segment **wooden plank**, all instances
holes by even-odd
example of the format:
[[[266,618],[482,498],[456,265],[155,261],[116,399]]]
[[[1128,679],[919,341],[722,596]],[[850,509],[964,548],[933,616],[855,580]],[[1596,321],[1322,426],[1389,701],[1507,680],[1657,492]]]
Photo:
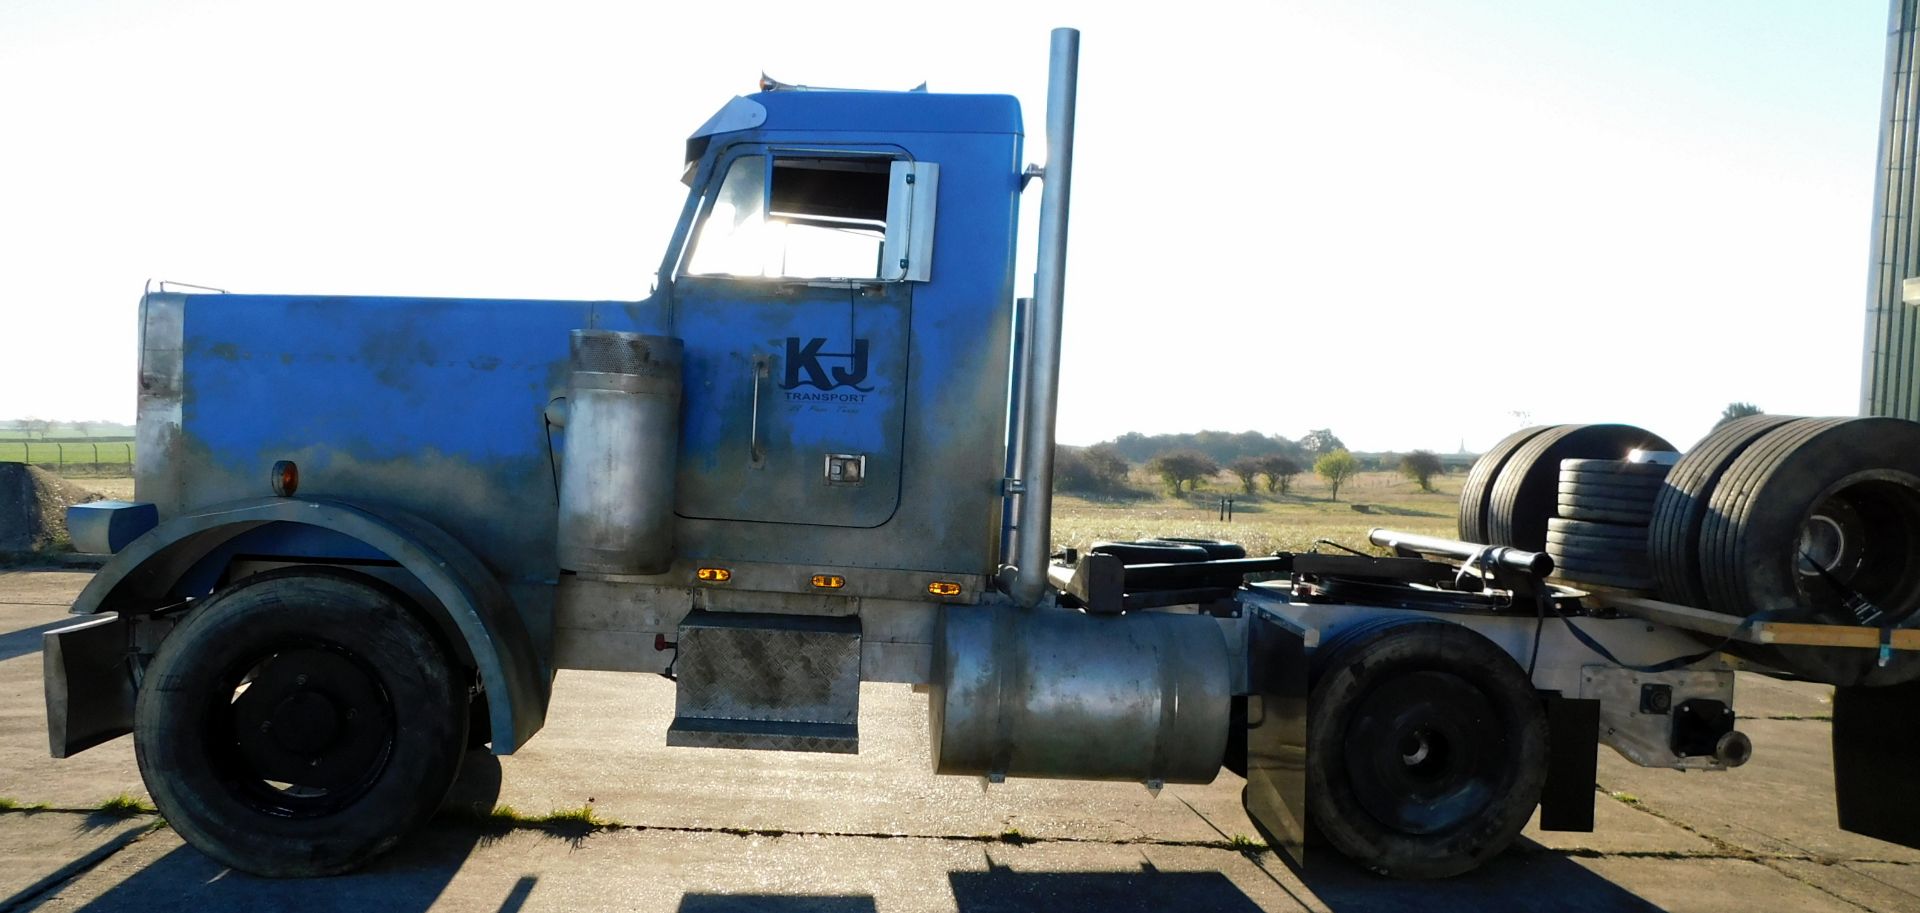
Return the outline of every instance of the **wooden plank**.
[[[1878,627],[1792,622],[1759,622],[1740,629],[1743,619],[1692,607],[1650,599],[1609,593],[1594,593],[1590,601],[1637,618],[1714,636],[1731,636],[1740,641],[1761,644],[1877,649],[1881,644],[1881,631]],[[1920,651],[1920,629],[1903,629],[1892,632],[1891,647],[1897,650]]]

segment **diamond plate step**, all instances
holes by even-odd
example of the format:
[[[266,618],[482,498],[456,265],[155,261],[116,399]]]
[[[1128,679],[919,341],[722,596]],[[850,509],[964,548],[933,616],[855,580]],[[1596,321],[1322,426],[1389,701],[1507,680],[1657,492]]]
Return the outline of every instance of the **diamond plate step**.
[[[668,745],[843,753],[857,753],[861,634],[859,618],[700,611],[689,612],[678,629],[676,716],[666,735]]]

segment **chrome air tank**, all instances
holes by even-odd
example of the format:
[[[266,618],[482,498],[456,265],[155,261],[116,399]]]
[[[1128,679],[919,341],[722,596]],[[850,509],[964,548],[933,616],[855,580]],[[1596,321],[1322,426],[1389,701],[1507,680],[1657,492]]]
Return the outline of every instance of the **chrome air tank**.
[[[673,560],[674,485],[682,385],[683,344],[677,338],[600,330],[574,330],[571,335],[570,381],[558,516],[558,564],[565,570],[602,573],[641,574],[665,572]]]
[[[1189,783],[1210,783],[1221,767],[1228,731],[1231,696],[1230,657],[1218,620],[1208,616],[1145,612],[1101,617],[1064,609],[1025,609],[1003,606],[946,606],[936,630],[930,698],[931,744],[936,773],[977,775]]]

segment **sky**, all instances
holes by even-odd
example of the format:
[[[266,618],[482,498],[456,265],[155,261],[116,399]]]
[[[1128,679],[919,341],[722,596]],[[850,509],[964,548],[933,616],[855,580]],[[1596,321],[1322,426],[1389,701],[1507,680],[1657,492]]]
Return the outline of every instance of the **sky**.
[[[132,420],[137,298],[148,280],[176,280],[247,292],[616,299],[645,297],[686,190],[679,182],[684,137],[764,72],[791,84],[1017,94],[1024,106],[1030,161],[1041,163],[1049,27],[1083,30],[1058,438],[1085,445],[1129,431],[1253,430],[1292,437],[1328,427],[1356,450],[1481,450],[1524,423],[1626,421],[1688,446],[1736,399],[1789,415],[1856,412],[1887,10],[1885,0],[1622,2],[1456,0],[1157,5],[1020,3],[646,4],[8,0],[0,5],[0,409],[1,418]],[[1030,291],[1038,184],[1026,198],[1019,291]]]

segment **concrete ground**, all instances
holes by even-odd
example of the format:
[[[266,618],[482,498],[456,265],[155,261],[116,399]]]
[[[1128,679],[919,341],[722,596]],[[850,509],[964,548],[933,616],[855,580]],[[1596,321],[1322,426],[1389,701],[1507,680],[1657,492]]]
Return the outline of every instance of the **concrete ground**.
[[[1833,824],[1825,688],[1743,676],[1738,691],[1756,759],[1736,772],[1711,774],[1640,769],[1602,749],[1594,834],[1528,833],[1512,851],[1477,873],[1440,883],[1379,880],[1324,852],[1301,874],[1268,851],[1244,851],[1240,842],[1257,834],[1239,806],[1240,779],[1225,773],[1211,786],[1171,786],[1155,798],[1138,785],[1027,781],[992,786],[928,773],[925,699],[900,685],[862,690],[862,752],[858,757],[671,749],[663,745],[674,697],[670,683],[658,677],[562,672],[546,729],[512,758],[471,755],[447,814],[361,873],[305,882],[269,881],[223,870],[148,814],[115,815],[97,809],[116,795],[146,798],[127,738],[58,762],[48,758],[41,695],[40,634],[61,623],[86,571],[0,571],[0,793],[13,807],[0,813],[0,911],[443,910],[642,910],[855,913],[874,911],[1448,910],[1905,911],[1920,909],[1920,853],[1840,832]],[[499,804],[534,814],[589,804],[615,827],[572,831],[472,824],[461,812]]]

